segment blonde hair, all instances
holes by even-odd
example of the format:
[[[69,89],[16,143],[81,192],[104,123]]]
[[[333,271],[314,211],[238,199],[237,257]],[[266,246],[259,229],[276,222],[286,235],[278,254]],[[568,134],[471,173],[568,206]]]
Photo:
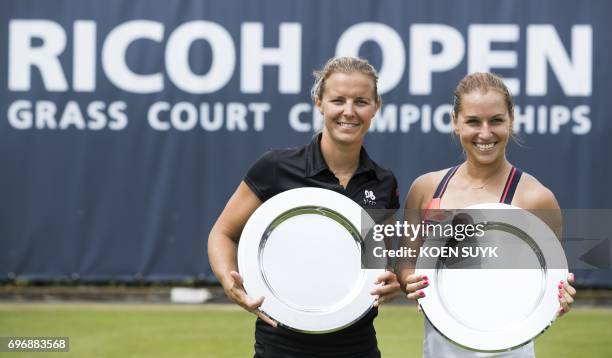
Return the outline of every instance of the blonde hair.
[[[323,69],[313,71],[315,81],[311,89],[311,96],[312,100],[322,99],[327,78],[334,73],[343,73],[348,74],[356,72],[361,73],[371,78],[374,84],[375,103],[380,103],[381,101],[377,87],[378,76],[376,71],[372,65],[366,60],[360,58],[348,57],[335,57],[328,60]]]
[[[508,113],[511,120],[510,127],[510,137],[517,145],[522,145],[522,140],[513,130],[514,111],[515,105],[514,100],[509,90],[503,81],[501,77],[491,73],[476,72],[465,76],[458,84],[454,92],[453,101],[453,110],[455,118],[457,118],[462,108],[462,100],[463,96],[477,90],[485,93],[490,90],[496,91],[503,96]]]

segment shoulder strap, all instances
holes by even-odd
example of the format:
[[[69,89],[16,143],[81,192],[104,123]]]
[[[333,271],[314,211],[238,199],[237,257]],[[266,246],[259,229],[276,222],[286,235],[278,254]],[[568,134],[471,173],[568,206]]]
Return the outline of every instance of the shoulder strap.
[[[433,199],[441,198],[445,191],[448,185],[448,183],[453,176],[456,172],[460,165],[457,165],[457,166],[450,168],[444,176],[440,182],[434,194]]]
[[[512,202],[514,194],[515,194],[516,188],[519,182],[523,172],[515,167],[514,166],[509,174],[500,199],[500,203],[502,203],[510,205]]]

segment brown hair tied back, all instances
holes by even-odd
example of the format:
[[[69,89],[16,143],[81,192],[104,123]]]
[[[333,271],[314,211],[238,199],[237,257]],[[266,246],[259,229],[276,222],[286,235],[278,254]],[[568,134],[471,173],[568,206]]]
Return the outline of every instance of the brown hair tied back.
[[[514,119],[514,101],[507,87],[501,78],[495,74],[479,72],[467,75],[459,82],[454,92],[453,105],[453,110],[456,117],[457,117],[462,108],[462,100],[463,96],[477,90],[485,93],[492,89],[503,95],[510,118]]]
[[[335,57],[328,60],[323,69],[314,71],[315,81],[311,89],[311,97],[314,102],[317,98],[322,99],[325,88],[325,82],[330,75],[334,73],[343,73],[348,74],[358,72],[370,77],[374,83],[374,99],[376,103],[380,103],[381,99],[378,93],[377,85],[378,77],[377,73],[373,66],[366,60],[352,57]]]

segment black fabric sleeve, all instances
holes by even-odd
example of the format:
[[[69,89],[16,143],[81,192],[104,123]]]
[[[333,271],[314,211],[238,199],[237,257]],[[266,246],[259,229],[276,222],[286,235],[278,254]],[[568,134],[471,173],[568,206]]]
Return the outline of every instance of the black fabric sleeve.
[[[389,203],[388,209],[391,209],[396,210],[400,208],[399,195],[399,190],[397,181],[396,176],[392,174],[393,185],[392,186],[391,199]]]
[[[391,174],[392,185],[391,186],[391,190],[389,194],[389,199],[386,205],[386,210],[381,211],[384,213],[377,222],[380,223],[384,222],[389,219],[392,219],[400,207],[399,198],[399,191],[397,181],[394,175]]]
[[[277,153],[273,150],[265,153],[251,166],[244,178],[244,181],[260,200],[263,202],[275,195],[277,162]]]

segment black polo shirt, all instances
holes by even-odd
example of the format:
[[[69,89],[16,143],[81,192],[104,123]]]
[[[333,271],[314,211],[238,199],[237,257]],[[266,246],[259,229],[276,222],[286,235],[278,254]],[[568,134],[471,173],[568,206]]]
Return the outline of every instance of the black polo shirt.
[[[348,197],[366,209],[399,209],[397,182],[392,172],[379,166],[369,158],[364,148],[361,149],[359,166],[345,188],[340,185],[339,181],[329,169],[322,155],[320,147],[321,133],[306,146],[292,149],[273,150],[266,153],[256,161],[246,174],[244,181],[262,202],[286,190],[304,187],[316,187],[332,190]],[[379,312],[374,308],[356,323],[340,331],[324,334],[309,334],[299,333],[282,327],[274,328],[257,318],[255,335],[256,344],[271,345],[293,352],[300,356],[356,357],[377,350],[376,334],[373,325],[373,320]]]
[[[399,209],[397,182],[392,172],[379,166],[370,159],[365,149],[361,149],[359,166],[345,189],[340,185],[339,181],[329,169],[322,155],[320,147],[321,133],[307,145],[299,148],[272,150],[265,153],[256,161],[246,174],[244,181],[262,202],[278,194],[287,190],[304,187],[317,187],[332,190],[348,197],[366,209]]]

